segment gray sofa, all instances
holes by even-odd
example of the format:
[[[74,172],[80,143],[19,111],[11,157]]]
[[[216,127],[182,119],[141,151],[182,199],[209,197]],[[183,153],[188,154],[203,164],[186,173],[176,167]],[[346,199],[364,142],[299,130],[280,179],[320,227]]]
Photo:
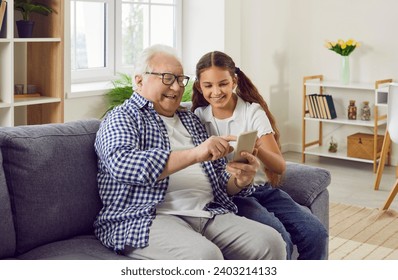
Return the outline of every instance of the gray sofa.
[[[60,124],[54,124],[0,128],[0,255],[1,259],[127,259],[102,246],[93,234],[93,222],[101,206],[96,180],[97,160],[93,145],[100,120],[86,120]],[[283,187],[297,202],[310,209],[328,227],[328,186],[330,182],[330,173],[323,169],[297,164],[289,163],[284,181]]]

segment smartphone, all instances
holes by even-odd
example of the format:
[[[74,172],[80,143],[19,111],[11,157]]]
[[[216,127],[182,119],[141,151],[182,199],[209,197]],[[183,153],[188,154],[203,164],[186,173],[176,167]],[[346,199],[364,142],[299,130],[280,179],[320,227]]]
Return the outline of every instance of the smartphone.
[[[257,137],[257,130],[252,130],[254,131],[249,131],[241,133],[238,137],[237,142],[237,144],[234,152],[233,161],[247,163],[248,161],[244,158],[240,156],[241,151],[246,151],[250,153],[252,153],[255,146],[256,141]]]

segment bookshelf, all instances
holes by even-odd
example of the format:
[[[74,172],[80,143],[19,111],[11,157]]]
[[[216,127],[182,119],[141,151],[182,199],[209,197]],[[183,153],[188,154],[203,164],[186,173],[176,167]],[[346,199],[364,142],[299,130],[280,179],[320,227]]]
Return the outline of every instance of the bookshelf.
[[[302,126],[302,162],[305,163],[306,155],[312,155],[347,160],[369,163],[373,164],[373,172],[377,171],[377,164],[380,157],[380,152],[377,152],[377,144],[379,131],[387,122],[387,113],[380,110],[380,107],[386,107],[386,93],[388,93],[388,84],[392,82],[392,79],[379,80],[369,84],[361,83],[342,84],[337,82],[329,81],[325,81],[323,75],[304,76],[303,81]],[[373,135],[373,155],[372,159],[365,159],[347,156],[347,146],[339,144],[338,150],[335,154],[328,151],[329,142],[325,143],[325,126],[333,125],[333,133],[337,132],[344,134],[343,127],[349,127],[352,129],[366,129],[371,131]],[[324,95],[326,90],[332,96],[334,100],[338,100],[340,103],[337,118],[331,119],[318,118],[310,117],[310,111],[308,107],[308,97],[315,92],[319,95]],[[372,119],[369,121],[364,121],[360,119],[352,120],[348,120],[346,111],[348,104],[347,99],[362,100],[374,100],[374,104],[372,112]],[[356,104],[358,109],[358,117],[360,110],[360,104]],[[312,130],[308,129],[310,125]],[[390,162],[390,156],[387,161]]]
[[[13,10],[14,0],[7,0],[7,7],[0,33],[0,126],[11,126],[50,123],[59,123],[64,122],[64,0],[41,0],[40,2],[52,7],[55,12],[47,16],[32,13],[31,18],[35,23],[33,38],[19,38],[15,22],[20,18],[20,13]],[[36,85],[40,96],[35,95],[20,97],[14,95],[14,84],[23,84],[25,94],[28,85]]]

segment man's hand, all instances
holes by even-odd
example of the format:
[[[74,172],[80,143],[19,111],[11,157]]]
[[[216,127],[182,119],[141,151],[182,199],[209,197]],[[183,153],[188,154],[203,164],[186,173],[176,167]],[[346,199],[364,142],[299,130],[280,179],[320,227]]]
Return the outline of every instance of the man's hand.
[[[208,139],[198,146],[194,148],[196,156],[198,162],[207,161],[212,161],[224,157],[228,154],[233,151],[233,147],[229,145],[229,141],[236,141],[236,136],[212,136],[208,138]]]

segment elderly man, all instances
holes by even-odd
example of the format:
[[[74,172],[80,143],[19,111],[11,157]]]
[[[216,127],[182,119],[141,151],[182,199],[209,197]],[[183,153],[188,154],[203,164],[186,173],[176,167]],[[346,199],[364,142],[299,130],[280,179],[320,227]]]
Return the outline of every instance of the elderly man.
[[[96,138],[95,148],[99,158],[98,184],[103,206],[94,224],[96,235],[106,247],[136,259],[284,259],[286,255],[285,244],[279,233],[270,227],[236,215],[237,208],[232,201],[233,195],[249,195],[253,190],[252,181],[259,166],[258,160],[252,154],[242,153],[249,163],[226,162],[224,157],[233,150],[228,143],[235,137],[208,137],[205,129],[195,115],[188,111],[179,109],[181,98],[189,77],[183,75],[183,68],[173,48],[161,45],[156,45],[143,50],[135,75],[135,92],[129,100],[109,113],[102,122]]]

